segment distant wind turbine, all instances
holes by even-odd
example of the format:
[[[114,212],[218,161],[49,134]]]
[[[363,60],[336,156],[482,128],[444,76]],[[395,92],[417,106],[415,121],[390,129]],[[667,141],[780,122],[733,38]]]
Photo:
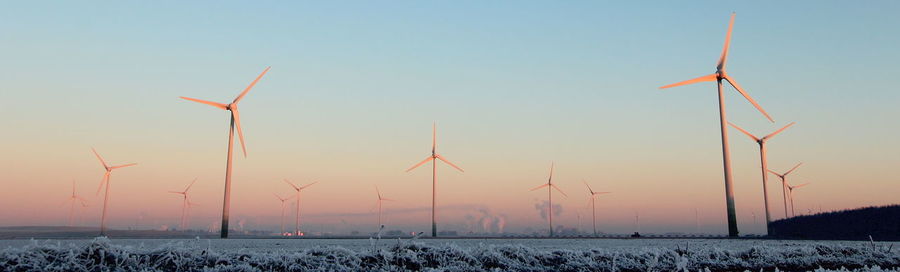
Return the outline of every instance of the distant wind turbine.
[[[436,152],[436,126],[437,125],[433,124],[433,143],[432,148],[431,155],[422,161],[406,170],[407,173],[418,167],[430,161],[437,159],[442,161],[456,169],[460,171],[460,172],[464,172],[464,170],[454,164],[450,162],[441,155]],[[432,237],[437,237],[436,214],[436,160],[433,164],[433,172],[432,197]]]
[[[592,208],[592,216],[593,232],[594,236],[597,236],[596,221],[595,201],[596,197],[602,194],[607,194],[611,192],[594,192],[587,182],[583,180],[584,184],[586,185],[589,190],[589,192],[590,196],[589,196]]]
[[[73,178],[72,183],[72,193],[68,200],[70,203],[70,209],[68,219],[68,226],[73,226],[74,215],[74,211],[76,202],[81,202],[82,206],[85,206],[87,202],[84,198],[76,194],[76,190],[75,181]]]
[[[785,218],[789,218],[788,209],[788,199],[787,201],[788,194],[787,190],[788,186],[787,179],[787,175],[788,175],[794,171],[804,163],[801,162],[786,172],[782,174],[780,174],[774,171],[770,170],[767,169],[767,171],[777,176],[781,179],[783,196],[785,216]]]
[[[395,200],[383,197],[381,194],[379,189],[376,184],[375,188],[376,188],[377,197],[378,213],[378,227],[381,228],[382,224],[382,205],[383,201],[395,201]]]
[[[299,236],[301,232],[300,231],[300,195],[301,191],[319,182],[316,181],[311,183],[304,186],[298,186],[286,179],[283,180],[291,186],[296,192],[296,220],[294,236],[295,235]]]
[[[795,124],[795,121],[789,124],[776,131],[761,138],[757,137],[738,126],[730,122],[729,123],[731,126],[743,133],[759,144],[760,151],[760,155],[762,174],[762,181],[764,197],[764,202],[766,217],[766,234],[769,234],[771,220],[767,189],[767,161],[766,144],[768,140]]]
[[[197,180],[197,178],[196,178],[182,191],[167,191],[170,193],[179,194],[183,196],[182,214],[181,215],[180,229],[183,231],[186,229],[186,223],[185,219],[187,208],[188,210],[189,203],[189,199],[188,192],[192,186]]]
[[[793,190],[798,188],[803,187],[810,184],[811,183],[806,183],[798,185],[795,186],[787,185],[790,202],[791,210],[791,215],[792,217],[795,216],[794,209],[794,203]]]
[[[717,71],[713,74],[708,75],[660,87],[662,89],[702,82],[717,81],[718,90],[720,121],[720,125],[722,144],[726,199],[728,230],[730,237],[737,237],[739,233],[737,223],[732,185],[732,174],[726,122],[727,123],[722,80],[725,80],[731,85],[768,119],[772,122],[774,121],[763,109],[760,105],[748,95],[735,80],[726,73],[726,64],[735,14],[732,13],[727,33],[724,47],[717,65]]]
[[[552,179],[554,167],[554,163],[551,163],[550,172],[549,177],[547,183],[531,189],[530,191],[533,191],[547,187],[548,191],[548,209],[549,237],[553,237],[554,234],[553,229],[553,224],[552,220],[553,216],[552,207],[552,189],[555,189],[564,196],[567,197],[567,195],[560,189],[556,185],[552,183]]]
[[[110,176],[112,171],[116,169],[137,165],[136,163],[133,163],[115,166],[111,166],[107,164],[94,148],[91,150],[101,163],[105,170],[105,173],[96,194],[98,194],[105,184],[104,202],[103,207],[101,219],[101,227],[100,236],[106,236],[106,223],[107,209],[109,196]]]
[[[286,198],[282,198],[282,197],[278,195],[273,193],[273,194],[281,203],[281,225],[280,223],[281,230],[280,235],[284,235],[285,234],[284,225],[285,202],[290,199],[294,197],[292,196]]]
[[[213,102],[187,97],[179,97],[187,100],[209,105],[223,110],[227,110],[231,112],[231,117],[229,133],[229,137],[227,151],[226,168],[224,198],[222,222],[220,238],[227,238],[228,234],[228,229],[230,202],[232,163],[233,137],[236,129],[237,131],[244,156],[246,158],[246,151],[243,134],[242,134],[238,104],[257,82],[266,74],[270,67],[268,67],[229,104]]]

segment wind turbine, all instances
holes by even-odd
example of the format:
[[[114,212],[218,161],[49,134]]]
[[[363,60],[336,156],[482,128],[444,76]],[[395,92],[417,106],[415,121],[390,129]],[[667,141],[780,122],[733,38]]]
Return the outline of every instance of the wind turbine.
[[[378,199],[377,198],[378,210],[378,225],[380,229],[382,225],[382,205],[383,201],[395,201],[395,200],[383,197],[380,192],[379,187],[378,189],[377,185],[375,186]]]
[[[737,237],[739,233],[737,223],[732,185],[732,173],[726,123],[726,116],[723,86],[722,81],[725,80],[737,90],[742,95],[768,119],[772,122],[774,121],[743,89],[735,80],[726,73],[726,66],[727,58],[735,14],[732,13],[725,41],[724,47],[717,65],[717,71],[713,74],[708,75],[672,84],[660,87],[662,89],[702,82],[716,81],[718,88],[718,96],[720,120],[720,125],[722,144],[726,199],[728,230],[730,237]]]
[[[285,234],[284,227],[284,219],[285,205],[286,201],[292,198],[293,198],[293,196],[285,198],[273,193],[273,194],[281,203],[281,230],[280,235],[284,235]]]
[[[809,183],[805,183],[803,184],[797,185],[795,186],[787,185],[790,202],[791,210],[791,215],[792,217],[795,216],[794,209],[794,202],[793,193],[792,195],[793,190],[804,186],[809,185]]]
[[[195,178],[185,189],[184,191],[167,191],[170,193],[179,194],[183,196],[183,200],[182,211],[180,228],[182,231],[186,229],[186,225],[185,220],[186,210],[188,209],[189,201],[188,191],[197,180],[197,178]]]
[[[304,186],[298,186],[286,179],[283,180],[288,184],[293,187],[293,188],[296,192],[296,220],[295,231],[294,235],[300,235],[300,192],[310,186],[317,183],[317,181],[311,183]]]
[[[587,182],[583,180],[583,182],[587,187],[589,190],[590,196],[589,196],[591,204],[592,210],[592,216],[593,232],[594,236],[597,236],[596,223],[595,200],[597,196],[610,193],[611,192],[594,192]]]
[[[94,148],[91,150],[101,163],[105,170],[105,173],[103,177],[99,186],[96,194],[98,194],[105,184],[104,202],[103,207],[101,219],[101,227],[100,236],[106,236],[106,223],[107,209],[109,196],[110,176],[112,171],[116,169],[137,165],[136,163],[133,163],[115,166],[111,166],[107,164]]]
[[[223,211],[221,233],[221,238],[227,238],[228,234],[228,228],[230,201],[230,190],[231,184],[232,162],[233,138],[235,130],[237,130],[244,156],[246,158],[246,150],[240,122],[240,118],[238,108],[238,104],[243,98],[270,68],[268,66],[264,71],[241,92],[232,102],[228,104],[212,102],[188,97],[179,97],[187,100],[209,105],[223,110],[227,110],[231,112],[231,116],[227,152],[226,166],[225,183]]]
[[[734,124],[729,122],[731,126],[743,133],[759,144],[760,151],[760,155],[762,174],[762,180],[766,218],[766,230],[768,235],[770,228],[771,219],[769,207],[767,188],[767,163],[766,142],[778,134],[795,124],[795,122],[793,122],[772,133],[760,138],[753,135],[747,131]]]
[[[422,161],[406,170],[407,173],[418,167],[430,161],[438,159],[442,161],[456,169],[461,172],[464,172],[464,170],[454,164],[450,162],[441,155],[436,152],[436,126],[437,125],[433,124],[433,142],[431,155]],[[432,193],[432,237],[437,237],[436,216],[436,164],[436,160],[433,164]]]
[[[552,189],[555,189],[564,196],[567,197],[567,195],[562,191],[556,185],[552,183],[552,180],[554,165],[552,162],[551,164],[549,177],[547,183],[534,188],[529,191],[533,191],[547,187],[548,191],[548,209],[549,235],[551,237],[553,237],[552,208]]]
[[[68,200],[70,203],[70,209],[68,219],[68,225],[69,227],[73,226],[73,221],[74,217],[73,217],[75,205],[77,201],[81,202],[82,206],[86,205],[86,200],[80,196],[76,194],[75,180],[73,178],[72,183],[72,193]]]
[[[782,174],[767,169],[767,171],[777,176],[781,179],[783,195],[785,218],[788,218],[788,212],[787,207],[788,203],[787,198],[788,193],[787,190],[787,175],[794,171],[803,164],[802,162],[797,164],[797,165],[786,172]]]

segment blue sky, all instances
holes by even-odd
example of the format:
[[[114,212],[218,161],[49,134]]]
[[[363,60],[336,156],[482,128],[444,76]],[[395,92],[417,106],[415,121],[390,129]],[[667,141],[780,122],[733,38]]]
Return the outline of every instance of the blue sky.
[[[8,2],[0,12],[0,122],[6,129],[0,179],[25,181],[5,201],[27,201],[41,188],[76,177],[92,187],[98,175],[87,150],[91,146],[150,165],[134,173],[133,179],[166,179],[165,186],[175,187],[197,175],[209,179],[209,207],[217,204],[226,114],[176,99],[183,96],[228,102],[267,65],[273,68],[241,105],[250,156],[240,170],[271,183],[255,193],[268,195],[282,177],[334,179],[336,192],[364,178],[365,184],[398,182],[397,192],[427,176],[424,172],[411,176],[397,173],[427,153],[430,122],[436,121],[446,155],[473,170],[465,175],[447,177],[448,182],[483,184],[485,192],[501,192],[512,186],[538,185],[550,160],[556,160],[575,190],[584,176],[618,189],[622,209],[645,209],[668,213],[634,188],[653,188],[659,197],[693,190],[696,201],[677,208],[691,214],[697,205],[722,213],[719,143],[713,83],[660,91],[656,87],[714,72],[730,13],[737,12],[728,70],[778,122],[772,126],[735,92],[728,88],[729,119],[761,135],[793,120],[799,125],[778,139],[785,143],[771,151],[773,168],[788,168],[798,161],[806,161],[804,178],[822,185],[809,187],[810,202],[833,203],[830,209],[890,203],[900,191],[893,169],[899,160],[897,115],[900,36],[897,1],[798,1],[786,2],[706,1],[684,2],[515,1],[277,2],[149,2],[127,1],[50,3]],[[758,177],[754,144],[732,130],[739,206],[758,212]],[[865,191],[835,197],[856,187],[851,178],[873,182]],[[67,167],[57,173],[31,173],[46,163]],[[451,194],[447,204],[487,204]],[[527,207],[541,195],[522,194],[518,206]],[[427,206],[426,197],[411,196],[407,207]],[[511,204],[494,208],[514,215],[518,210]],[[686,186],[666,188],[661,176]],[[25,211],[5,207],[0,214],[19,215]],[[122,189],[134,191],[167,189],[148,186]],[[630,216],[624,211],[618,220],[627,226]],[[712,214],[708,221],[718,224],[720,214]],[[678,224],[677,220],[660,220],[659,225]],[[180,172],[163,174],[159,169],[174,169]],[[41,211],[57,211],[48,204]]]

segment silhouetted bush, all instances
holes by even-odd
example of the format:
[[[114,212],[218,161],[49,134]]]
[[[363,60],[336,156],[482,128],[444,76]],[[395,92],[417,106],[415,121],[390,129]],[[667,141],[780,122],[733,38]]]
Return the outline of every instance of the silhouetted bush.
[[[868,240],[870,234],[875,241],[900,241],[900,205],[888,205],[890,206],[871,207],[800,216],[771,222],[771,236],[778,238],[795,239],[849,240]]]

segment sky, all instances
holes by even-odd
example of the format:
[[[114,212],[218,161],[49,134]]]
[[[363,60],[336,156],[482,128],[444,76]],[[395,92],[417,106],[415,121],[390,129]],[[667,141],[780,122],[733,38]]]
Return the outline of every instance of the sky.
[[[771,124],[731,87],[725,89],[729,120],[756,134],[767,134],[792,121],[798,124],[768,142],[769,166],[779,172],[804,162],[788,182],[812,184],[795,191],[797,213],[897,204],[898,184],[900,95],[894,88],[900,81],[900,19],[892,13],[900,8],[899,2],[791,1],[602,2],[598,1],[411,1],[269,2],[205,1],[57,3],[23,1],[7,4],[0,12],[0,184],[0,226],[66,224],[72,180],[91,206],[79,211],[81,225],[98,225],[103,194],[96,194],[104,170],[90,152],[92,146],[112,164],[139,163],[113,172],[109,199],[110,225],[115,228],[177,226],[182,199],[166,191],[182,189],[195,178],[191,228],[205,229],[221,218],[228,112],[177,98],[183,96],[228,103],[266,67],[272,68],[240,104],[248,157],[235,153],[231,225],[243,221],[247,229],[276,229],[281,205],[272,194],[291,195],[286,179],[303,184],[319,181],[301,195],[302,225],[308,231],[374,230],[375,185],[394,202],[384,203],[387,229],[426,231],[430,226],[430,165],[407,173],[403,171],[430,154],[431,124],[437,123],[438,152],[464,169],[464,174],[438,164],[438,223],[441,230],[488,232],[532,232],[547,229],[541,210],[547,191],[528,191],[546,181],[551,161],[556,165],[554,181],[569,197],[554,193],[554,204],[561,205],[554,225],[588,228],[590,217],[585,179],[596,190],[613,192],[597,199],[598,229],[621,234],[637,230],[634,214],[640,214],[640,231],[726,233],[719,118],[714,82],[660,90],[661,86],[714,72],[731,12],[737,12],[727,70],[777,121]],[[738,131],[730,130],[737,214],[741,234],[764,232],[764,215],[758,146]],[[785,217],[777,177],[770,176],[770,203],[773,219]]]

